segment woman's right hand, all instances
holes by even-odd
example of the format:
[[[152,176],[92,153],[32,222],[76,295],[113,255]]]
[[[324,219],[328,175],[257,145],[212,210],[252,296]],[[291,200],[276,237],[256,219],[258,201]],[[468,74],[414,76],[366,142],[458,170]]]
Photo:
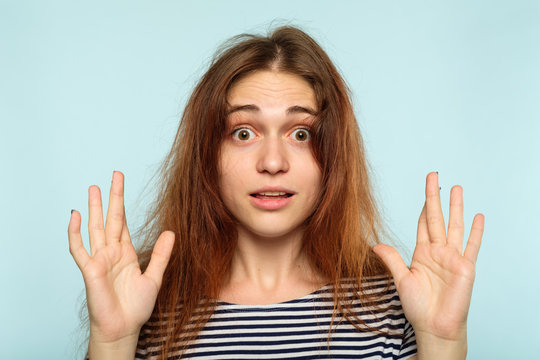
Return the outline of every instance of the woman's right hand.
[[[151,316],[160,287],[163,275],[171,254],[174,243],[174,233],[170,231],[162,232],[154,247],[149,265],[144,273],[141,272],[136,252],[132,244],[125,217],[124,202],[124,175],[116,171],[113,175],[106,221],[104,227],[100,189],[96,186],[89,187],[89,222],[88,226],[91,254],[84,248],[80,231],[81,217],[80,212],[72,211],[68,232],[70,252],[82,273],[85,284],[90,323],[90,344],[120,344],[129,339],[136,339],[142,326]]]

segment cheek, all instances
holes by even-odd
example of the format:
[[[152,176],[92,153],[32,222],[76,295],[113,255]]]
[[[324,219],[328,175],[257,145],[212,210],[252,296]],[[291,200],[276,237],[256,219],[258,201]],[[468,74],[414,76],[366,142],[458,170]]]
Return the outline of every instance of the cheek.
[[[305,159],[301,168],[300,174],[302,174],[303,178],[305,184],[309,184],[311,190],[314,195],[318,195],[321,187],[322,175],[320,168],[317,163],[313,157],[309,157],[309,159]]]
[[[246,161],[242,161],[235,157],[229,155],[231,154],[225,153],[221,158],[219,170],[219,177],[220,191],[222,198],[227,199],[231,198],[245,187],[245,183],[247,178],[247,174]]]

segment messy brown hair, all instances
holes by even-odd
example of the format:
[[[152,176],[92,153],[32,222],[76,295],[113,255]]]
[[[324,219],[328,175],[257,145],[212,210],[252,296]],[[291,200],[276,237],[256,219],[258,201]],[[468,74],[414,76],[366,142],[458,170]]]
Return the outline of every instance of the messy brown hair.
[[[368,167],[361,135],[354,115],[349,89],[329,57],[311,37],[297,27],[283,26],[274,30],[267,36],[244,34],[232,38],[215,55],[208,70],[199,81],[187,103],[171,150],[161,167],[159,192],[142,232],[145,242],[140,254],[143,270],[148,263],[150,250],[161,232],[169,229],[176,233],[176,240],[151,319],[161,325],[155,331],[162,335],[160,355],[163,360],[173,353],[180,352],[193,340],[212,314],[236,247],[237,231],[234,219],[220,198],[218,184],[218,170],[220,147],[226,133],[227,95],[230,88],[241,77],[259,70],[280,71],[300,76],[313,86],[318,108],[312,135],[312,152],[322,171],[322,191],[312,214],[306,219],[303,240],[303,249],[312,267],[334,286],[334,313],[349,318],[354,316],[350,310],[350,302],[344,295],[351,290],[340,285],[341,278],[354,279],[357,298],[365,303],[374,303],[369,293],[362,291],[362,279],[368,276],[381,275],[388,276],[388,270],[370,248],[379,241],[383,229],[368,175]]]

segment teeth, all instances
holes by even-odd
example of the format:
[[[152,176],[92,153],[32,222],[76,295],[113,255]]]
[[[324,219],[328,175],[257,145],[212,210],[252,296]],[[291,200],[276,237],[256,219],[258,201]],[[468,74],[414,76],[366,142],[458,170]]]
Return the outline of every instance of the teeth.
[[[285,192],[261,192],[263,193],[258,193],[258,195],[269,196],[282,196],[288,194]]]

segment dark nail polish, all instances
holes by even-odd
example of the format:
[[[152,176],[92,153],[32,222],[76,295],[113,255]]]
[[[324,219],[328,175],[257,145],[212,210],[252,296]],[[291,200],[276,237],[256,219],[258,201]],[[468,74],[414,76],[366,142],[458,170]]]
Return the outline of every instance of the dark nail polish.
[[[71,214],[76,210],[72,209],[71,209]]]
[[[439,185],[439,190],[441,190],[441,187]]]
[[[437,174],[440,174],[438,173],[440,172],[436,171]]]

